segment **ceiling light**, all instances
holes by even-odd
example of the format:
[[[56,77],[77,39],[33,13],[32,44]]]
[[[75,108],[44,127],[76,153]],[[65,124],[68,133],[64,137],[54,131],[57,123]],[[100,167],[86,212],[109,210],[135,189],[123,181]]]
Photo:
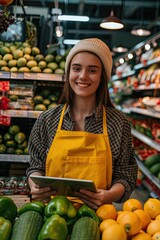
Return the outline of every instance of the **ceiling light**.
[[[100,26],[101,27],[105,29],[109,29],[113,30],[122,29],[124,26],[121,21],[121,20],[114,16],[113,10],[112,10],[109,17],[104,18],[101,23]]]
[[[80,40],[70,39],[64,39],[63,43],[66,45],[73,45],[77,44]]]
[[[140,25],[138,26],[133,27],[133,28],[131,32],[132,35],[141,36],[147,36],[151,34],[151,31],[150,31],[146,28]]]
[[[89,17],[87,16],[78,16],[74,15],[76,16],[72,15],[59,15],[58,18],[58,20],[65,21],[80,21],[85,22],[89,21]]]
[[[114,47],[113,50],[114,52],[121,53],[127,52],[129,50],[125,47],[121,46],[116,46],[118,47]]]

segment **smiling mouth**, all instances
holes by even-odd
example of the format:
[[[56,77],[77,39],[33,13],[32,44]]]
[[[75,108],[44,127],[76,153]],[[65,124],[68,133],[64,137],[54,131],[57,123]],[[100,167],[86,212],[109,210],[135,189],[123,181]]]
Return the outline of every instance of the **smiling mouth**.
[[[80,87],[87,87],[91,85],[92,84],[86,83],[84,83],[76,82],[76,85]]]

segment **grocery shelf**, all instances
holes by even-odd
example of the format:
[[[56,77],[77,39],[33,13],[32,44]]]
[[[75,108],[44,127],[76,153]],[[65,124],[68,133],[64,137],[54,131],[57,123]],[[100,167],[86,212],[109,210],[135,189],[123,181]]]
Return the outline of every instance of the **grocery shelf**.
[[[135,155],[137,163],[139,168],[146,177],[151,180],[154,185],[159,189],[160,189],[160,180],[155,176],[145,167],[144,163],[140,160],[139,159],[136,155]]]
[[[123,78],[125,78],[131,76],[135,74],[135,70],[133,70],[127,73],[122,74],[122,76],[120,77],[117,75],[113,75],[112,77],[112,81],[117,81]]]
[[[148,110],[149,109],[135,108],[131,107],[130,110],[130,112],[132,112],[144,115],[153,117],[158,118],[160,119],[160,112]]]
[[[2,110],[1,113],[2,115],[11,117],[26,118],[36,118],[40,115],[42,111],[38,111],[26,110]]]
[[[160,57],[157,57],[151,60],[146,61],[148,62],[138,64],[134,66],[134,70],[138,70],[143,68],[146,67],[147,67],[153,64],[160,62]]]
[[[160,144],[155,141],[152,139],[148,137],[136,130],[137,129],[132,128],[131,131],[133,136],[147,144],[149,146],[157,150],[158,151],[160,151]]]
[[[27,73],[11,72],[5,72],[1,71],[0,74],[0,79],[11,79],[9,80],[13,79],[16,80],[14,79],[23,80],[33,80],[31,81],[35,80],[42,81],[40,80],[51,81],[63,82],[65,81],[65,77],[64,75],[47,73]]]
[[[29,155],[24,155],[10,154],[0,154],[0,162],[4,162],[19,163],[28,163],[29,161]]]

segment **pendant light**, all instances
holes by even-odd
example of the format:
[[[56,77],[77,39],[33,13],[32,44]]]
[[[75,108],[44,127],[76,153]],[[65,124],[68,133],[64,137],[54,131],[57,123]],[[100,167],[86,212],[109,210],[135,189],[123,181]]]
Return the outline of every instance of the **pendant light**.
[[[143,4],[144,0],[141,0],[141,4],[140,15],[141,19],[140,17],[140,24],[132,28],[134,29],[131,30],[131,34],[133,35],[140,36],[147,36],[151,34],[151,31],[145,27],[144,27],[143,23],[143,19],[144,11]]]
[[[107,17],[103,19],[100,25],[100,27],[106,29],[115,30],[122,29],[124,26],[120,19],[116,17],[115,18],[114,12],[115,11],[111,10],[110,16]],[[112,5],[113,7],[114,3],[114,1]]]

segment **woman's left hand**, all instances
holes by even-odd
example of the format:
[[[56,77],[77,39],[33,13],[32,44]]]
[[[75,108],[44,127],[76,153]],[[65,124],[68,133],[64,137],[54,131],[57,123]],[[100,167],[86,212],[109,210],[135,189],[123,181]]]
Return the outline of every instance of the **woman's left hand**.
[[[81,189],[77,192],[75,192],[75,195],[82,201],[87,205],[93,209],[95,209],[95,210],[100,206],[103,204],[109,203],[113,202],[109,199],[109,193],[108,193],[109,191],[101,189],[97,189],[97,192],[93,192],[83,189]]]

